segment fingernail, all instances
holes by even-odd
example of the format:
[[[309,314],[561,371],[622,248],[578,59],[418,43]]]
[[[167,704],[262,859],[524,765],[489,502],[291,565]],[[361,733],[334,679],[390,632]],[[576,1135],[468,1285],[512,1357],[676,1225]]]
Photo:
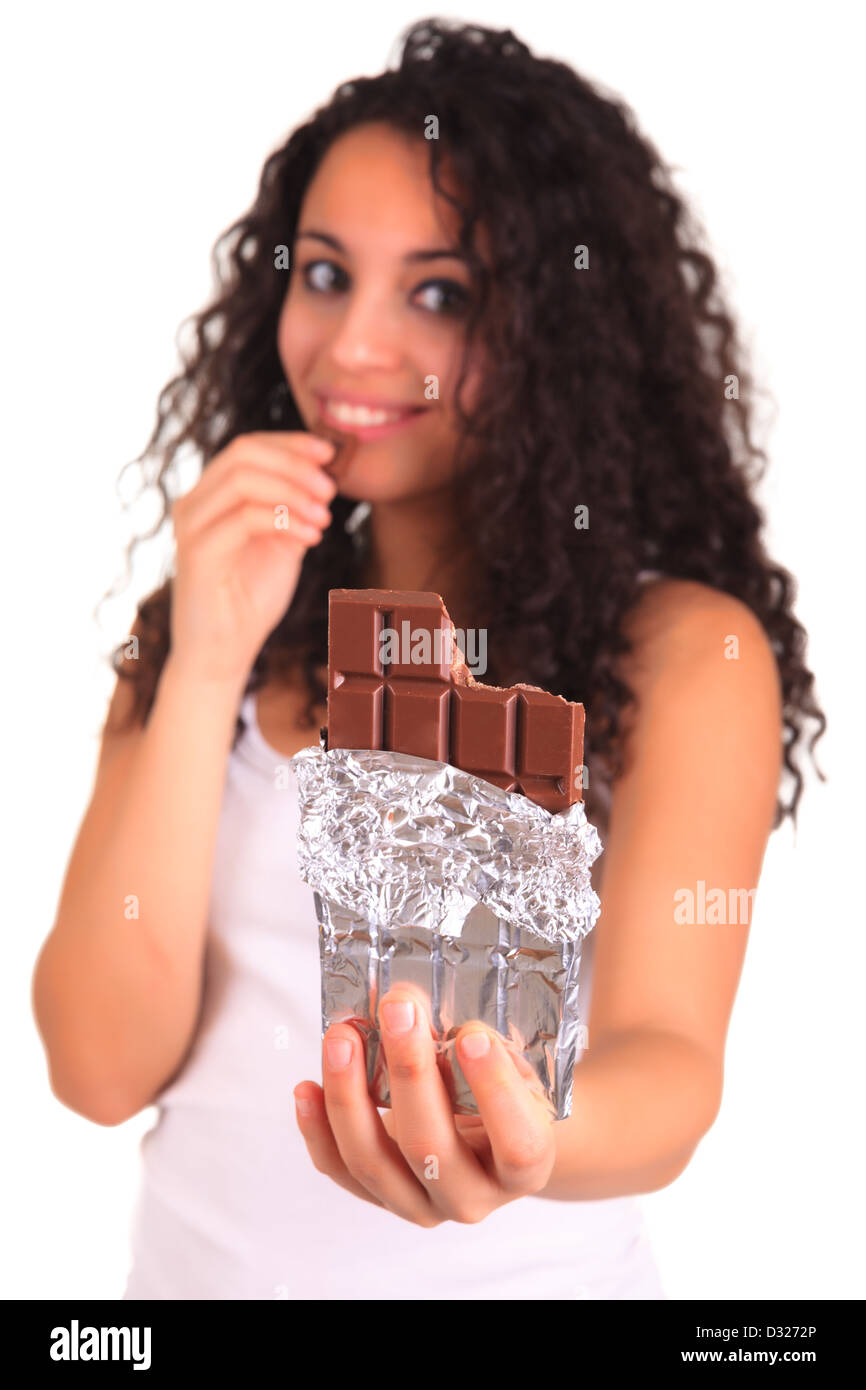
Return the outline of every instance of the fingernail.
[[[352,1054],[352,1045],[347,1039],[332,1039],[325,1042],[328,1064],[332,1070],[344,1069],[349,1064]]]
[[[461,1040],[460,1047],[462,1054],[471,1060],[477,1059],[488,1053],[490,1049],[490,1042],[489,1037],[485,1032],[476,1031],[467,1035]]]
[[[410,1001],[401,1001],[384,1004],[382,1010],[386,1027],[389,1032],[396,1034],[404,1034],[410,1031],[414,1025],[415,1019],[415,1011],[414,1004]]]
[[[308,1117],[314,1113],[314,1104],[308,1099],[295,1096],[295,1103],[299,1114],[303,1117]]]
[[[325,458],[330,458],[334,453],[336,446],[332,441],[316,436],[311,436],[311,446],[320,457]]]

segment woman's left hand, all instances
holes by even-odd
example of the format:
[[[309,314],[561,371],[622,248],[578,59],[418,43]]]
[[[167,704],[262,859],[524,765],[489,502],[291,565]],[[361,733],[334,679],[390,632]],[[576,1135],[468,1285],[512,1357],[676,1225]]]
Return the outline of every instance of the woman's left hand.
[[[295,1089],[298,1123],[315,1168],[362,1199],[372,1202],[419,1226],[434,1227],[447,1220],[473,1224],[515,1198],[540,1192],[548,1183],[555,1161],[554,1121],[528,1063],[507,1048],[497,1032],[476,1021],[462,1026],[456,1040],[460,1065],[478,1104],[479,1116],[455,1116],[437,1061],[428,997],[414,985],[401,982],[382,998],[379,1015],[390,1084],[391,1108],[381,1115],[368,1092],[363,1038],[349,1022],[331,1025],[323,1040],[323,1088],[307,1080]],[[465,1050],[485,1038],[488,1046],[473,1056]],[[310,1107],[307,1115],[301,1112],[301,1101]]]

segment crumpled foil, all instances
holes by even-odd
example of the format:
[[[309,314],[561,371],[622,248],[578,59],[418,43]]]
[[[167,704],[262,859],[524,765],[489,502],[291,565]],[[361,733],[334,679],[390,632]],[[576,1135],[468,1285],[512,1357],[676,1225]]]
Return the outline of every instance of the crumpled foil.
[[[298,844],[299,870],[313,892],[319,930],[322,983],[322,1035],[334,1021],[351,1021],[365,1037],[369,1093],[381,1108],[390,1105],[387,1069],[379,1035],[378,1000],[396,983],[409,980],[425,989],[430,999],[439,1066],[456,1114],[477,1114],[477,1105],[458,1063],[454,1042],[461,1025],[476,1018],[499,1032],[508,1047],[528,1062],[531,1078],[557,1120],[570,1114],[574,1060],[584,1034],[577,1009],[580,942],[599,917],[600,903],[590,883],[590,868],[603,847],[580,802],[557,814],[448,764],[388,751],[309,748],[290,759],[298,780],[301,817]]]

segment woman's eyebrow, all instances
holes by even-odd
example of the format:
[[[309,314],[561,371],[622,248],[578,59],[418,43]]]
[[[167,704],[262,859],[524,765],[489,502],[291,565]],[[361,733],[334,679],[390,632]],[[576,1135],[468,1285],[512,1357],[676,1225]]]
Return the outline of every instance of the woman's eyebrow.
[[[424,262],[439,259],[454,259],[464,262],[468,262],[468,257],[455,248],[437,248],[433,249],[421,249],[409,252],[402,259],[407,263]],[[343,255],[348,254],[338,239],[329,234],[312,229],[297,232],[296,239],[313,238],[324,242]]]

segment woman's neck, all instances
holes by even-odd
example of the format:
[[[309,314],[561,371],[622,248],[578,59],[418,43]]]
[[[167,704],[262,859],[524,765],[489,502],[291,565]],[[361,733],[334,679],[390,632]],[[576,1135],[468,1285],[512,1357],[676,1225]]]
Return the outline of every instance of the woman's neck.
[[[441,595],[456,626],[477,625],[481,620],[478,614],[471,615],[473,576],[472,554],[457,549],[448,510],[439,492],[405,500],[373,503],[366,522],[368,543],[362,560],[360,587],[396,590],[433,591]]]

